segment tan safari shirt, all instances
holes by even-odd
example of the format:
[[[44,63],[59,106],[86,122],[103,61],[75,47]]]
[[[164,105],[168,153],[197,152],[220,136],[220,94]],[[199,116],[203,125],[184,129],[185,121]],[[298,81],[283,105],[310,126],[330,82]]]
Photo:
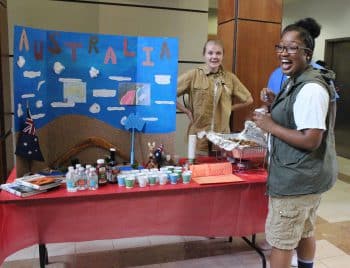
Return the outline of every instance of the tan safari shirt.
[[[187,108],[192,111],[194,122],[188,126],[188,134],[195,134],[200,131],[205,130],[207,131],[212,130],[221,133],[229,133],[230,131],[229,121],[234,97],[238,97],[239,101],[246,102],[251,95],[248,90],[233,73],[225,71],[221,66],[217,73],[209,73],[207,66],[202,66],[189,71],[178,77],[177,96],[181,96],[187,93],[189,96],[189,103]],[[208,147],[206,138],[197,141],[196,151],[207,151]]]

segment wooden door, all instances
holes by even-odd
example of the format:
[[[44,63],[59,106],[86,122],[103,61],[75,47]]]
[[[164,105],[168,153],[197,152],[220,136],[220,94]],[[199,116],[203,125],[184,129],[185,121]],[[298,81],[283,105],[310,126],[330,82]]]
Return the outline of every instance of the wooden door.
[[[328,66],[336,73],[336,85],[339,89],[339,93],[340,97],[337,101],[337,114],[335,130],[336,140],[336,146],[338,155],[348,158],[350,158],[350,139],[348,138],[350,135],[350,122],[349,118],[350,110],[350,96],[349,92],[350,86],[350,70],[348,65],[350,61],[350,38],[344,38],[338,39],[326,40],[325,57],[325,61]]]

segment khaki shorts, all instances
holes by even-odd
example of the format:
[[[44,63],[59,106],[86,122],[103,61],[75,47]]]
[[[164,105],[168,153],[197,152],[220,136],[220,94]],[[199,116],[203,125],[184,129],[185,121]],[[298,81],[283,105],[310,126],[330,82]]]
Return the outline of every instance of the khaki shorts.
[[[290,250],[296,248],[301,238],[305,238],[312,237],[314,234],[316,217],[316,211],[320,203],[321,198],[321,194],[315,194],[311,195],[294,196],[280,197],[269,197],[269,210],[266,222],[265,230],[266,234],[266,240],[274,247],[279,249]]]

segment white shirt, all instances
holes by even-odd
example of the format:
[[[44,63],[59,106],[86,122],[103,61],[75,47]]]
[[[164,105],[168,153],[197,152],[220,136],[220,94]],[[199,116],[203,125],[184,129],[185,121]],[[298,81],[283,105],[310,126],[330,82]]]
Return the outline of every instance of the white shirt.
[[[329,102],[329,95],[326,89],[320,85],[316,83],[306,83],[299,92],[296,98],[293,108],[293,112],[296,126],[297,126],[297,130],[310,129],[318,129],[327,130],[326,119],[328,110]]]

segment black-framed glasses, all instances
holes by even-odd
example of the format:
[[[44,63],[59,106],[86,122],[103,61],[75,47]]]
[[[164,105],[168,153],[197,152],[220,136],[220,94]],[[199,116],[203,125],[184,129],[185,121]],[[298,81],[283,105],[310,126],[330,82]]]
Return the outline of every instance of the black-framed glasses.
[[[286,46],[278,44],[276,45],[275,46],[275,52],[278,53],[282,53],[285,49],[288,54],[296,54],[299,49],[302,49],[311,51],[311,49],[308,49],[310,48],[294,45],[296,46]]]

